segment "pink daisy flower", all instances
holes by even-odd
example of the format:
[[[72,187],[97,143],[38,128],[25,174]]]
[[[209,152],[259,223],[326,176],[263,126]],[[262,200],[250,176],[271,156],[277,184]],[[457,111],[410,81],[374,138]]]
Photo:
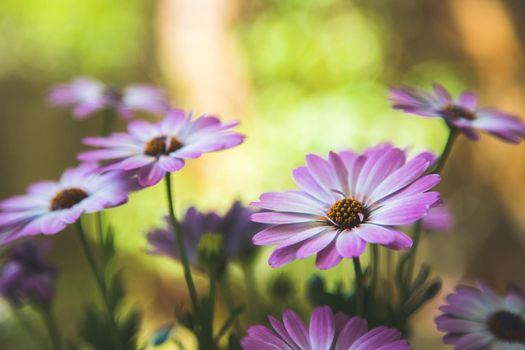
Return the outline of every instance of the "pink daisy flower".
[[[76,118],[83,119],[101,110],[109,108],[115,109],[120,116],[127,119],[132,118],[135,112],[141,111],[156,114],[165,113],[169,108],[169,102],[165,92],[161,89],[153,86],[145,85],[133,85],[126,87],[121,91],[103,83],[93,79],[84,77],[78,77],[69,84],[64,84],[58,85],[53,89],[48,98],[50,104],[54,106],[73,106],[73,114]]]
[[[478,131],[485,131],[505,141],[512,143],[519,143],[525,136],[525,125],[519,118],[497,110],[492,108],[478,108],[478,98],[474,93],[466,91],[461,94],[457,100],[454,100],[444,87],[438,84],[433,84],[434,94],[409,87],[391,88],[389,96],[394,108],[408,113],[426,117],[434,117],[443,118],[449,126],[459,130],[472,140],[478,140],[479,136]]]
[[[0,244],[4,244],[22,237],[40,234],[54,234],[60,232],[68,225],[77,221],[83,213],[92,213],[123,204],[128,201],[128,192],[134,188],[134,182],[129,175],[121,171],[114,171],[101,174],[97,172],[97,164],[84,164],[77,167],[65,170],[59,181],[50,181],[38,182],[30,186],[27,194],[10,198],[0,202]]]
[[[394,226],[410,224],[424,217],[430,208],[439,201],[439,194],[435,192],[426,192],[437,184],[440,179],[439,174],[423,175],[436,160],[432,154],[424,152],[408,161],[403,150],[387,145],[370,149],[359,155],[350,151],[337,153],[331,152],[327,160],[314,154],[306,156],[306,165],[293,170],[293,177],[302,190],[282,192],[272,192],[261,195],[260,200],[251,204],[267,211],[252,215],[252,220],[273,225],[254,236],[253,241],[256,245],[278,245],[269,260],[271,266],[278,267],[295,260],[317,255],[316,266],[321,269],[328,269],[339,263],[342,258],[354,258],[363,254],[367,243],[378,244],[394,249],[406,249],[412,246],[412,240]]]
[[[290,310],[283,313],[283,323],[270,315],[269,321],[273,330],[261,325],[252,326],[248,330],[248,335],[241,340],[241,347],[246,350],[366,350],[370,349],[379,350],[411,350],[408,341],[401,339],[401,333],[395,329],[384,327],[379,327],[369,330],[367,320],[357,317],[349,317],[341,313],[334,314],[328,306],[314,308],[308,329],[303,323],[296,313]]]
[[[505,295],[500,295],[484,284],[480,284],[478,288],[467,286],[458,286],[455,292],[447,296],[447,304],[439,308],[444,313],[436,318],[437,329],[446,333],[443,339],[444,343],[453,346],[455,350],[492,350],[501,349],[516,350],[525,349],[525,294],[522,288],[514,285],[510,285]]]
[[[230,130],[238,125],[238,121],[221,124],[219,119],[213,116],[204,115],[193,120],[191,114],[187,114],[182,110],[172,110],[161,122],[153,123],[142,121],[133,121],[128,124],[128,133],[115,133],[108,137],[93,137],[84,139],[85,144],[103,148],[79,154],[79,160],[94,162],[109,161],[108,169],[132,170],[137,172],[139,183],[143,186],[152,186],[159,182],[166,173],[179,171],[185,164],[185,160],[200,157],[203,153],[222,150],[234,147],[242,143],[244,139],[243,135]]]

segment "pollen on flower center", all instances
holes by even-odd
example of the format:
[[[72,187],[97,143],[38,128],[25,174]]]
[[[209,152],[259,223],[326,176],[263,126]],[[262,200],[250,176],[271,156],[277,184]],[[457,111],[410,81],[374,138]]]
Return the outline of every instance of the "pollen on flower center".
[[[181,148],[183,145],[176,137],[172,137],[168,139],[168,137],[164,136],[160,136],[148,141],[143,152],[147,155],[151,156],[158,157],[162,155],[167,155]],[[169,139],[169,145],[166,143]]]
[[[329,224],[331,224],[341,229],[351,229],[358,226],[366,220],[368,216],[368,211],[362,203],[350,197],[338,201],[334,203],[328,211],[327,214]]]
[[[445,107],[445,108],[441,110],[441,114],[444,118],[453,120],[460,119],[474,120],[476,117],[474,113],[466,109],[456,105],[449,105]]]
[[[525,343],[525,322],[522,317],[513,313],[506,311],[498,311],[491,316],[488,321],[487,324],[490,330],[497,339],[508,342]]]
[[[71,208],[72,207],[83,200],[89,196],[84,190],[77,188],[69,188],[61,191],[52,199],[50,207],[52,211]]]

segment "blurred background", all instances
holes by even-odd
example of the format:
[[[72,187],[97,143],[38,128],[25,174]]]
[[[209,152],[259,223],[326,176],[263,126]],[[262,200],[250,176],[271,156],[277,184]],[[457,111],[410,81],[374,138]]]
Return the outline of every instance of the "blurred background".
[[[261,192],[294,188],[290,170],[302,164],[305,153],[325,154],[330,150],[361,149],[387,140],[415,151],[429,149],[440,153],[446,138],[446,126],[439,120],[424,119],[392,111],[387,100],[387,87],[404,83],[428,88],[437,80],[456,93],[468,87],[480,94],[482,103],[519,115],[525,115],[525,24],[520,20],[525,11],[523,0],[394,0],[129,0],[125,1],[1,0],[0,5],[0,162],[0,198],[22,193],[30,183],[43,179],[56,179],[65,167],[76,165],[76,154],[85,149],[80,138],[99,134],[102,119],[98,116],[81,121],[73,120],[67,110],[47,107],[46,96],[53,85],[83,74],[120,86],[135,83],[152,83],[166,87],[175,106],[242,121],[241,130],[249,136],[243,146],[193,161],[175,176],[176,201],[180,213],[189,206],[222,212],[237,198],[247,203],[256,199]],[[432,321],[443,298],[459,280],[483,279],[501,290],[509,280],[525,284],[525,156],[525,146],[512,146],[486,136],[476,144],[460,138],[445,169],[440,191],[457,219],[453,231],[425,236],[418,260],[430,262],[444,281],[444,292],[421,311],[414,324],[414,349],[445,349]],[[162,224],[162,217],[166,212],[163,185],[133,195],[129,205],[110,211],[109,219],[115,227],[130,302],[144,309],[143,336],[173,319],[173,307],[188,298],[181,282],[179,266],[166,258],[148,256],[145,232]],[[61,270],[56,311],[66,333],[75,334],[75,322],[87,302],[99,299],[74,235],[67,231],[50,238],[54,246],[51,257]],[[292,273],[299,300],[303,295],[304,285],[314,266],[311,258],[272,272],[263,253],[257,267],[257,282],[262,291],[284,270]],[[23,343],[19,324],[12,322],[8,306],[0,307],[0,340],[8,349],[32,349],[32,345]],[[352,276],[349,265],[343,264],[327,274],[332,281]]]

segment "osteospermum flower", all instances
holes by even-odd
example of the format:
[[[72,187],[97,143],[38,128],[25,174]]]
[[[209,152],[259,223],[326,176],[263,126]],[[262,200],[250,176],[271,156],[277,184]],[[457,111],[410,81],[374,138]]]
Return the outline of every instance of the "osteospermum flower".
[[[408,341],[402,340],[400,332],[395,329],[384,327],[379,327],[369,330],[367,320],[357,317],[349,317],[341,313],[334,314],[328,306],[314,308],[308,329],[303,323],[295,312],[290,310],[283,313],[283,323],[270,315],[269,319],[272,329],[259,325],[253,326],[248,329],[248,335],[242,339],[241,346],[246,350],[370,350],[411,350]]]
[[[95,137],[83,139],[85,144],[100,147],[104,149],[85,152],[79,155],[79,159],[86,161],[110,161],[109,169],[133,170],[138,172],[139,183],[143,186],[150,186],[159,182],[167,172],[175,172],[181,169],[185,164],[185,160],[200,157],[203,153],[227,149],[242,144],[244,136],[231,130],[239,122],[231,122],[222,124],[218,118],[205,115],[195,119],[181,110],[170,111],[162,122],[152,123],[144,121],[133,121],[128,124],[128,133],[115,133],[108,137]]]
[[[426,216],[422,220],[422,225],[424,230],[429,231],[435,232],[440,231],[447,231],[451,229],[454,225],[454,218],[452,213],[443,203],[431,208]]]
[[[480,284],[479,288],[467,286],[458,286],[455,292],[447,296],[447,304],[439,308],[444,313],[436,318],[437,327],[440,331],[448,333],[443,338],[444,343],[451,345],[457,350],[467,349],[472,350],[488,350],[505,349],[514,350],[525,349],[525,293],[519,286],[510,285],[505,295],[499,295],[486,285]]]
[[[393,226],[411,224],[425,216],[430,207],[440,200],[437,192],[425,192],[438,183],[440,178],[436,174],[424,175],[425,171],[435,162],[434,155],[424,152],[407,162],[405,152],[389,145],[369,149],[361,155],[348,151],[337,153],[331,152],[327,160],[314,154],[306,156],[306,165],[293,170],[293,177],[302,190],[276,193],[265,193],[253,205],[269,211],[253,214],[252,220],[273,225],[254,236],[253,242],[258,245],[277,245],[277,248],[270,257],[269,263],[274,267],[317,254],[317,267],[324,269],[331,268],[340,262],[342,258],[358,257],[364,252],[367,243],[378,244],[394,249],[406,249],[412,245],[412,240]]]
[[[24,302],[36,303],[40,305],[47,305],[51,303],[54,298],[55,283],[57,275],[57,271],[55,267],[46,262],[45,258],[48,248],[46,244],[38,244],[33,240],[29,240],[14,246],[8,253],[0,274],[0,294],[14,305],[18,305]]]
[[[472,140],[479,140],[478,131],[484,131],[508,142],[515,143],[519,143],[525,136],[525,125],[519,118],[497,110],[492,108],[478,108],[478,98],[474,93],[466,91],[461,94],[457,100],[454,100],[446,90],[439,84],[433,84],[434,94],[424,91],[408,87],[392,88],[389,96],[394,108],[412,114],[428,117],[436,117],[443,118],[450,127],[456,128]]]
[[[91,213],[100,211],[106,208],[114,207],[127,202],[129,191],[136,187],[129,174],[121,171],[113,171],[102,174],[98,173],[98,166],[94,164],[85,164],[65,170],[59,181],[47,181],[35,183],[29,187],[27,194],[10,198],[0,203],[0,244],[7,243],[21,237],[42,234],[54,234],[62,230],[68,225],[77,221],[83,213]]]
[[[80,77],[67,84],[58,85],[53,89],[48,98],[50,104],[56,106],[73,106],[73,116],[80,119],[85,118],[101,110],[110,108],[116,110],[121,117],[129,119],[133,117],[135,112],[141,111],[155,114],[167,112],[169,105],[168,99],[163,89],[148,85],[132,85],[120,90],[93,79],[84,77]]]
[[[264,225],[252,222],[249,216],[255,212],[253,210],[242,206],[240,202],[236,201],[225,215],[221,216],[214,212],[204,213],[200,212],[194,207],[189,208],[180,224],[187,254],[190,263],[195,266],[198,266],[197,247],[202,237],[207,234],[215,234],[222,235],[225,254],[227,258],[244,261],[249,260],[255,255],[255,248],[251,242],[253,235],[264,227]],[[152,247],[150,252],[153,254],[163,255],[179,259],[179,253],[177,248],[173,231],[173,227],[170,219],[166,216],[166,228],[154,230],[147,235],[148,241]]]

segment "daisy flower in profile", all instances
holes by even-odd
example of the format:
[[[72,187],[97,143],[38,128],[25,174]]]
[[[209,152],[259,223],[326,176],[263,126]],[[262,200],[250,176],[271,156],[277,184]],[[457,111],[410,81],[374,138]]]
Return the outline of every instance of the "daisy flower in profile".
[[[186,159],[198,158],[204,153],[222,150],[234,147],[242,143],[244,139],[243,135],[230,130],[238,125],[238,121],[221,124],[219,119],[213,116],[204,115],[194,119],[182,110],[171,110],[162,121],[155,123],[143,121],[133,121],[128,124],[128,133],[115,133],[108,137],[94,137],[84,139],[84,143],[91,146],[101,147],[103,149],[88,151],[80,154],[79,159],[83,161],[95,162],[104,161],[108,162],[106,169],[132,170],[137,172],[139,183],[143,186],[151,186],[156,184],[169,172],[175,172],[181,169],[185,164]]]
[[[269,319],[272,329],[259,325],[253,326],[248,329],[248,335],[241,340],[241,347],[246,350],[355,350],[411,350],[408,341],[402,339],[399,330],[385,327],[379,327],[369,330],[367,320],[357,317],[350,317],[341,313],[334,314],[328,306],[320,306],[313,310],[308,328],[303,323],[297,314],[290,310],[283,313],[283,323],[270,315]]]
[[[497,110],[492,108],[478,108],[478,96],[468,91],[463,92],[455,101],[444,87],[436,83],[433,86],[433,93],[428,92],[409,87],[390,88],[389,98],[393,105],[393,108],[408,113],[426,117],[436,117],[443,118],[449,126],[458,130],[467,136],[470,140],[478,140],[479,136],[478,131],[485,131],[505,141],[512,143],[519,143],[525,136],[525,125],[519,118]]]
[[[244,207],[239,201],[235,201],[231,207],[225,215],[220,215],[214,212],[202,213],[192,206],[187,210],[180,224],[183,235],[182,235],[188,257],[190,263],[195,266],[199,265],[197,255],[197,247],[202,238],[208,234],[217,234],[223,237],[224,248],[227,259],[242,261],[249,261],[254,257],[256,250],[251,241],[254,234],[262,229],[264,225],[252,222],[249,216],[255,212],[252,209]],[[174,258],[179,260],[179,255],[170,218],[166,217],[167,228],[152,230],[147,236],[148,241],[152,247],[150,253],[158,255],[162,255]]]
[[[127,119],[132,118],[135,112],[139,111],[157,114],[166,112],[169,108],[168,98],[162,89],[148,85],[132,85],[120,90],[93,79],[85,77],[81,77],[74,79],[70,84],[63,84],[55,86],[48,97],[49,103],[54,106],[69,106],[73,107],[73,115],[80,119],[85,118],[101,110],[111,108],[117,111],[120,116]]]
[[[18,306],[25,302],[35,303],[43,306],[51,304],[54,298],[55,285],[57,274],[57,269],[46,261],[45,256],[49,247],[47,244],[39,244],[34,240],[27,240],[14,246],[8,253],[0,274],[0,295],[16,306]]]
[[[252,221],[273,225],[254,236],[253,241],[255,245],[278,245],[269,260],[271,266],[278,267],[295,260],[317,255],[316,266],[321,269],[328,269],[339,263],[342,258],[358,257],[363,254],[367,243],[378,244],[394,249],[406,249],[412,246],[412,241],[407,235],[393,227],[412,223],[424,217],[430,208],[439,201],[439,194],[435,192],[426,192],[439,182],[440,178],[437,174],[425,175],[425,171],[436,161],[432,154],[424,152],[407,161],[405,151],[388,145],[384,145],[367,150],[360,155],[349,151],[344,151],[339,153],[331,152],[327,159],[311,154],[306,157],[306,165],[293,170],[293,177],[301,189],[293,191],[264,193],[253,205],[267,211],[253,214]]]
[[[505,295],[498,295],[489,287],[480,283],[478,287],[458,286],[453,294],[447,295],[447,304],[439,308],[444,313],[435,319],[438,330],[446,333],[443,339],[444,343],[451,345],[457,350],[467,349],[472,350],[490,350],[503,349],[516,350],[525,349],[525,294],[522,288],[510,284]]]
[[[137,187],[129,175],[121,171],[114,171],[101,174],[97,171],[99,166],[93,164],[85,164],[65,170],[59,181],[50,181],[38,182],[29,186],[27,194],[10,198],[0,202],[0,244],[4,244],[22,237],[40,234],[55,234],[62,230],[68,225],[77,221],[83,213],[92,213],[123,204],[128,201],[128,192]]]

